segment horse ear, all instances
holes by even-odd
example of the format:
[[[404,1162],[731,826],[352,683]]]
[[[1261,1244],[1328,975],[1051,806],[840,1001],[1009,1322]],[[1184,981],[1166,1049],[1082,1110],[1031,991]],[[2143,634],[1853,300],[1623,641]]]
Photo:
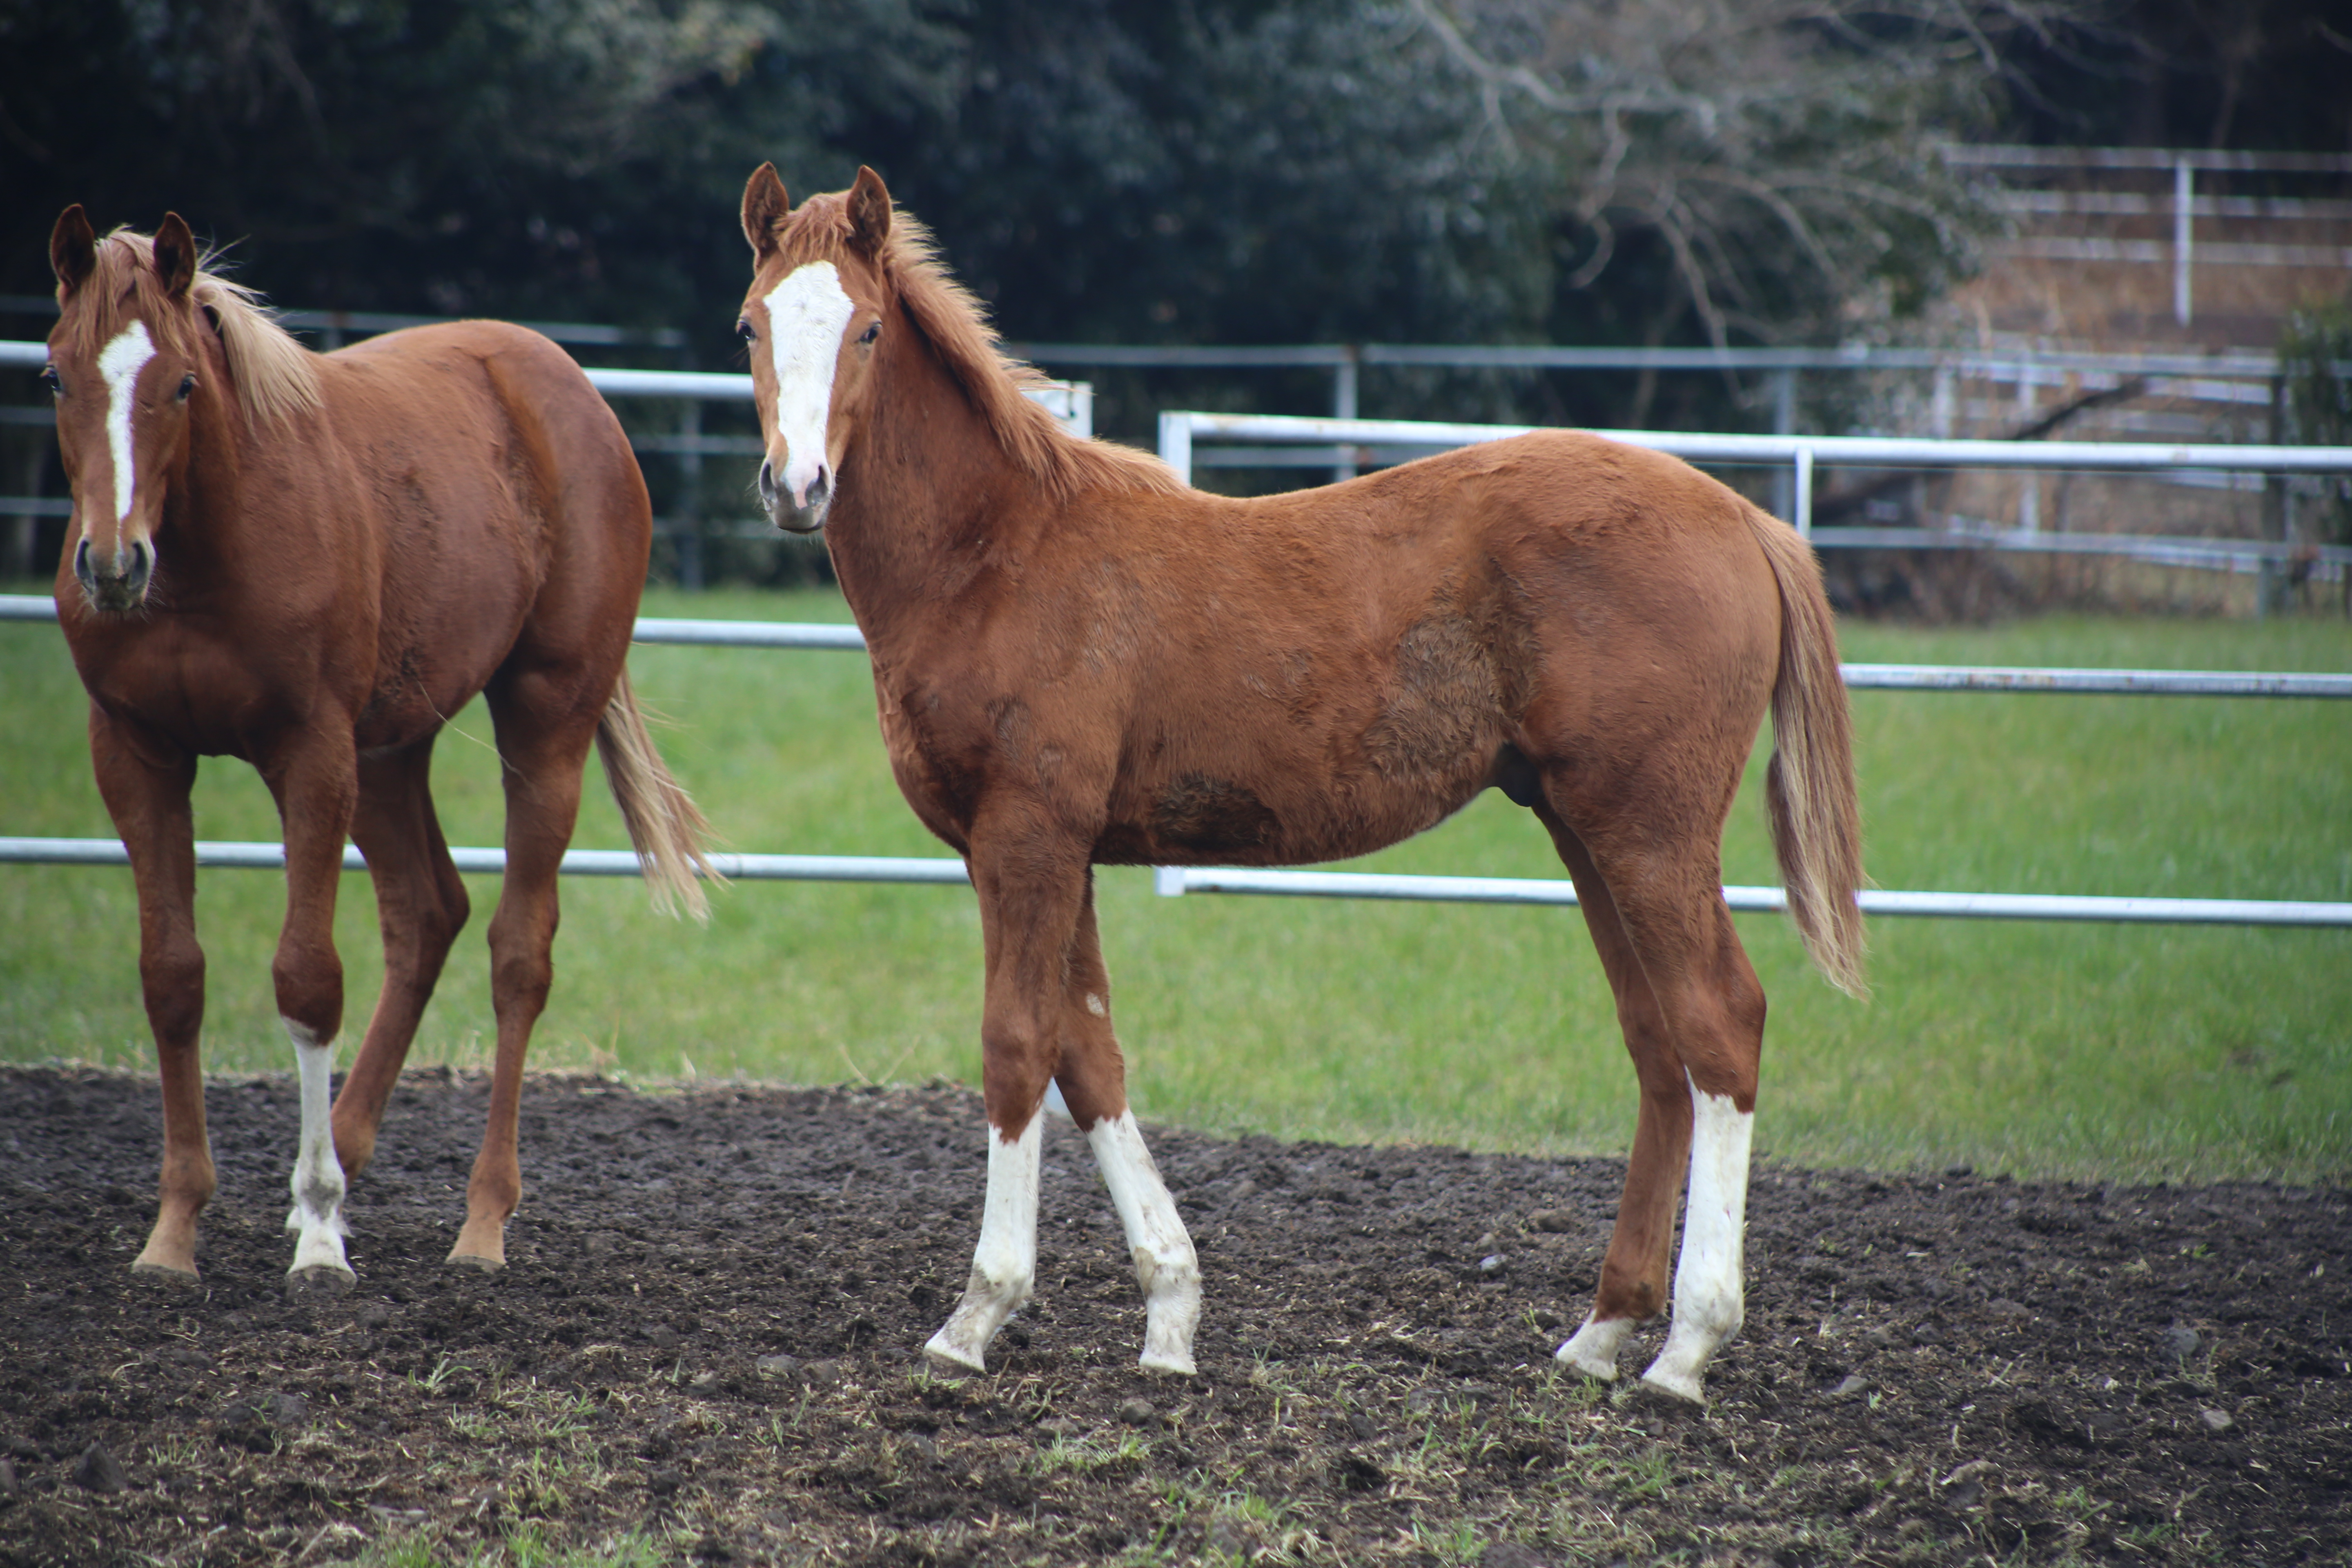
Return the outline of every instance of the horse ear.
[[[175,212],[168,212],[152,238],[152,256],[155,268],[168,299],[177,301],[186,299],[193,284],[196,269],[197,247],[186,220]]]
[[[744,233],[759,262],[765,263],[777,249],[776,229],[790,212],[790,198],[772,162],[762,163],[749,178],[743,197],[741,221]]]
[[[71,205],[63,210],[54,226],[49,247],[53,269],[66,293],[70,294],[83,286],[95,269],[95,232],[81,204]]]
[[[892,218],[892,201],[882,180],[869,166],[861,166],[846,202],[852,246],[871,259],[879,256],[889,234]]]

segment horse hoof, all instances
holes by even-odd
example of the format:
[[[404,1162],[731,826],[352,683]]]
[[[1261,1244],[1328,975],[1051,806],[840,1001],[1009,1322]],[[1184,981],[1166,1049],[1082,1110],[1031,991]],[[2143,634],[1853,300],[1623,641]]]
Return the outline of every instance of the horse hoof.
[[[466,1268],[486,1274],[501,1271],[505,1266],[503,1259],[474,1254],[453,1251],[445,1261],[449,1265]]]
[[[289,1300],[338,1299],[350,1293],[356,1284],[356,1274],[348,1269],[337,1269],[326,1267],[311,1267],[289,1271],[285,1283],[285,1295]]]
[[[172,1289],[194,1289],[201,1286],[201,1279],[197,1269],[140,1260],[131,1265],[131,1273],[134,1280]]]
[[[986,1373],[982,1358],[946,1343],[941,1337],[936,1336],[922,1349],[927,1363],[935,1373],[958,1378]]]
[[[1145,1373],[1171,1377],[1191,1377],[1196,1375],[1197,1370],[1193,1359],[1189,1355],[1179,1357],[1145,1352],[1138,1363]]]
[[[1655,1410],[1679,1415],[1692,1415],[1704,1410],[1706,1402],[1702,1387],[1697,1377],[1661,1371],[1654,1366],[1629,1391],[1628,1397]]]

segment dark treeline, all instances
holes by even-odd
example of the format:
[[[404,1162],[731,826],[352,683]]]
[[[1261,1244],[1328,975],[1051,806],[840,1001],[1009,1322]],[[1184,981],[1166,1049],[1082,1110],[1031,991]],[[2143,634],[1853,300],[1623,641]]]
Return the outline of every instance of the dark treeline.
[[[1944,172],[1932,144],[1953,135],[2345,146],[2352,23],[2289,0],[0,0],[0,291],[46,292],[48,222],[66,201],[144,228],[174,207],[228,250],[241,278],[291,305],[680,326],[706,365],[725,363],[746,261],[734,215],[744,174],[772,158],[796,194],[845,184],[861,161],[877,166],[1017,339],[1146,342],[1752,342],[1885,335],[1967,270],[1989,223],[1976,191]],[[1625,416],[1626,380],[1464,381],[1445,392],[1457,411],[1611,420]]]

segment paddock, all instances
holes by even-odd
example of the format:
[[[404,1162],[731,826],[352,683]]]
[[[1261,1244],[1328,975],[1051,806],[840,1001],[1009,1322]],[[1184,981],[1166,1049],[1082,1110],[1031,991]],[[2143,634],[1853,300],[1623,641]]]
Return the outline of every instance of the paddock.
[[[129,1279],[156,1129],[152,1086],[135,1074],[0,1068],[0,1237],[23,1292],[7,1315],[0,1413],[15,1499],[0,1498],[0,1555],[37,1563],[366,1561],[984,1563],[1231,1560],[1511,1565],[1662,1558],[1787,1562],[2330,1561],[2352,1547],[2340,1458],[2352,1422],[2352,1202],[2337,1189],[2022,1182],[1958,1169],[1889,1175],[1760,1164],[1749,1205],[1749,1327],[1716,1363],[1707,1415],[1682,1420],[1556,1370],[1556,1320],[1591,1289],[1622,1163],[1219,1138],[1156,1126],[1152,1142],[1198,1239],[1212,1300],[1191,1384],[1145,1379],[1130,1363],[1141,1310],[1082,1139],[1047,1131],[1041,1299],[998,1339],[990,1377],[942,1383],[912,1357],[967,1265],[982,1121],[967,1089],[719,1087],[648,1092],[586,1076],[535,1076],[521,1112],[531,1184],[499,1277],[456,1274],[439,1262],[488,1085],[481,1074],[411,1071],[396,1090],[352,1245],[360,1290],[323,1306],[284,1300],[276,1184],[298,1107],[284,1074],[214,1079],[213,1122],[225,1183],[206,1216],[202,1296],[141,1290]]]

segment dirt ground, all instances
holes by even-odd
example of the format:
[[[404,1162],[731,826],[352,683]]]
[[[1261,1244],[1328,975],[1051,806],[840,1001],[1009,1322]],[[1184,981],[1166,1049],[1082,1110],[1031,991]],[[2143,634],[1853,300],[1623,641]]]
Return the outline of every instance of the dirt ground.
[[[1153,1133],[1154,1151],[1198,1239],[1208,1285],[1196,1381],[1155,1381],[1136,1370],[1143,1313],[1114,1220],[1081,1139],[1048,1131],[1039,1298],[997,1341],[988,1377],[936,1379],[916,1353],[957,1295],[978,1227],[984,1152],[977,1097],[957,1089],[643,1091],[585,1079],[534,1078],[523,1108],[527,1195],[496,1277],[446,1268],[488,1093],[483,1080],[438,1073],[404,1079],[350,1208],[358,1289],[325,1303],[284,1296],[286,1186],[298,1115],[292,1078],[215,1081],[209,1110],[223,1185],[205,1220],[201,1288],[155,1287],[127,1273],[149,1220],[161,1128],[152,1081],[92,1071],[0,1070],[0,1563],[673,1561],[917,1563],[1215,1561],[1528,1564],[1571,1563],[2347,1562],[2352,1546],[2352,1193],[2256,1186],[2120,1188],[1760,1168],[1750,1202],[1748,1327],[1716,1364],[1703,1417],[1557,1372],[1549,1354],[1590,1299],[1622,1164]]]

